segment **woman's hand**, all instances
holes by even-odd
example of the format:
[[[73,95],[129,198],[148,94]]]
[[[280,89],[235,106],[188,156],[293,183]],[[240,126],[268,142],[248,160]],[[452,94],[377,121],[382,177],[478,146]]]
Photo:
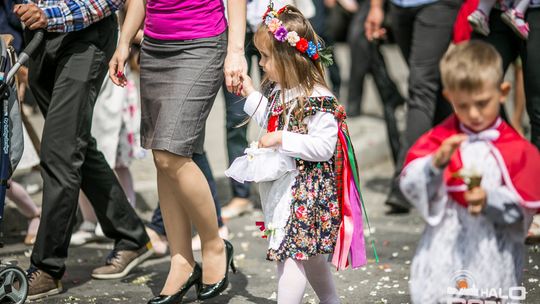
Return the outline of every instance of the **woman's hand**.
[[[470,214],[475,216],[479,215],[485,206],[486,204],[487,199],[487,195],[484,189],[480,187],[476,187],[470,190],[469,190],[464,193],[464,198],[465,200],[468,204],[468,210]]]
[[[259,141],[259,148],[263,148],[276,147],[281,146],[282,142],[282,131],[278,131],[274,132],[268,133],[261,137]]]
[[[119,86],[123,87],[127,85],[127,80],[124,69],[126,62],[129,56],[129,44],[125,43],[119,43],[115,52],[112,58],[109,63],[109,76],[113,83]]]
[[[226,86],[229,92],[237,94],[240,90],[242,83],[242,75],[247,74],[247,62],[244,53],[241,51],[228,51],[225,60],[224,66],[225,80]]]

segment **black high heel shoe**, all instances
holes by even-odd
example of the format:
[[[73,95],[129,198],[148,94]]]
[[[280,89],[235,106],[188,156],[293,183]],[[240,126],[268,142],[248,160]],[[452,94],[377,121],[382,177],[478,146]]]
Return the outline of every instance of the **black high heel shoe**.
[[[236,269],[233,258],[234,249],[232,245],[228,240],[224,240],[226,253],[226,269],[224,278],[220,281],[214,284],[202,284],[202,286],[198,293],[198,300],[204,300],[212,298],[218,295],[228,287],[229,281],[228,279],[229,265],[234,273],[236,273]]]
[[[197,291],[201,289],[202,279],[202,270],[199,264],[196,262],[194,268],[188,279],[178,292],[172,295],[160,295],[153,298],[149,300],[147,304],[176,304],[180,303],[185,295],[192,286],[196,285],[196,289]]]

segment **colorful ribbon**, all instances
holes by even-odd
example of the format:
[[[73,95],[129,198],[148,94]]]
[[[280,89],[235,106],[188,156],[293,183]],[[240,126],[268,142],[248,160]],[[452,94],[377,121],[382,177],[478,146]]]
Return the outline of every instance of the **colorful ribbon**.
[[[338,238],[334,252],[332,262],[339,270],[348,268],[349,262],[349,255],[352,268],[357,268],[365,265],[367,261],[366,257],[361,209],[363,210],[370,233],[371,231],[370,225],[365,206],[360,192],[359,179],[354,151],[350,138],[346,131],[346,124],[339,128],[338,136],[343,154],[342,182],[343,180],[343,194],[341,204],[342,221],[339,230]],[[371,244],[377,264],[379,261],[373,239]]]

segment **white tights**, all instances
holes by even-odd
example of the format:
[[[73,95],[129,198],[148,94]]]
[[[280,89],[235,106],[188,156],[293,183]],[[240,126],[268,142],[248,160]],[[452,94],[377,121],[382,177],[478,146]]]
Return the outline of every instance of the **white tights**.
[[[308,280],[319,299],[321,304],[339,304],[339,300],[330,269],[325,257],[320,254],[304,261],[300,261],[288,258],[283,262],[277,262],[278,274],[278,304],[297,304],[302,303],[306,285]]]

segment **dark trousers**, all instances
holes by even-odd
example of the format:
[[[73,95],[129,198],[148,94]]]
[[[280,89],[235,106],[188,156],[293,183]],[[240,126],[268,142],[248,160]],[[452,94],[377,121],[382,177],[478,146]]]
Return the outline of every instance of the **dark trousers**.
[[[245,98],[228,92],[224,84],[223,89],[225,99],[226,113],[226,140],[229,166],[238,157],[243,155],[248,145],[247,140],[247,131],[248,125],[237,127],[249,118],[244,111]],[[260,55],[254,44],[253,39],[254,33],[247,31],[245,39],[245,54],[248,65],[248,74],[251,74],[251,69],[255,55],[257,65],[260,59]],[[241,183],[229,178],[231,185],[233,197],[244,198],[249,198],[250,194],[250,183]],[[261,70],[257,69],[261,74]]]
[[[462,2],[461,0],[439,0],[436,2],[416,7],[404,8],[391,4],[390,11],[392,22],[391,26],[394,37],[409,67],[408,91],[409,95],[407,101],[408,109],[406,117],[406,128],[393,179],[391,192],[386,204],[400,204],[405,202],[391,202],[396,197],[402,197],[396,177],[400,174],[407,151],[419,137],[452,113],[451,105],[442,98],[442,86],[440,78],[439,63],[451,41],[455,19]]]
[[[212,195],[216,209],[217,216],[218,222],[218,226],[221,227],[224,225],[221,215],[221,206],[218,198],[217,191],[217,187],[212,173],[211,168],[205,153],[201,154],[195,153],[192,155],[192,159],[196,165],[200,168],[208,182]],[[151,221],[147,226],[155,231],[161,235],[166,235],[163,219],[159,205],[157,207],[154,211]]]
[[[351,54],[350,81],[348,97],[347,110],[348,116],[355,116],[360,115],[361,111],[362,99],[364,84],[364,79],[367,73],[371,74],[373,78],[382,102],[385,121],[390,145],[394,162],[397,162],[400,146],[400,137],[395,116],[395,108],[404,102],[403,98],[397,88],[394,82],[389,76],[384,59],[380,51],[380,46],[379,42],[369,42],[365,36],[364,23],[370,8],[369,1],[364,1],[352,20],[349,30],[348,42],[351,50],[355,50]]]
[[[328,13],[323,0],[314,0],[313,3],[315,7],[315,16],[309,20],[313,27],[315,31],[324,41],[327,46],[334,46],[334,38],[328,30],[329,26],[327,23],[329,21],[327,17]],[[332,56],[334,59],[334,64],[327,67],[330,79],[332,86],[332,92],[339,98],[340,93],[342,78],[341,80],[340,70],[339,66],[336,60],[335,52],[332,50]]]
[[[411,8],[403,8],[391,4],[390,13],[392,17],[392,30],[396,41],[410,69],[408,85],[409,97],[407,101],[408,107],[404,140],[404,148],[405,152],[424,133],[447,117],[452,111],[451,107],[442,96],[442,87],[440,78],[439,63],[451,41],[454,23],[462,0],[440,0],[434,3]]]
[[[43,201],[41,221],[31,258],[31,264],[57,278],[61,278],[65,270],[65,266],[72,229],[76,222],[79,191],[81,188],[89,199],[106,236],[115,240],[115,248],[119,250],[132,250],[140,248],[149,241],[144,229],[144,225],[130,205],[116,177],[103,156],[96,148],[96,142],[90,132],[94,105],[117,41],[117,23],[115,17],[109,17],[81,31],[65,34],[47,33],[44,43],[32,58],[29,65],[29,76],[30,86],[45,119],[40,153],[43,182]]]
[[[529,24],[530,29],[529,38],[526,42],[519,38],[500,18],[501,11],[496,9],[492,10],[490,16],[490,34],[487,38],[479,35],[473,35],[473,39],[482,39],[490,43],[497,49],[501,56],[503,61],[503,68],[506,72],[511,63],[515,61],[518,56],[522,58],[527,112],[530,118],[531,126],[531,142],[540,150],[540,8],[529,8],[526,15],[526,20]]]

